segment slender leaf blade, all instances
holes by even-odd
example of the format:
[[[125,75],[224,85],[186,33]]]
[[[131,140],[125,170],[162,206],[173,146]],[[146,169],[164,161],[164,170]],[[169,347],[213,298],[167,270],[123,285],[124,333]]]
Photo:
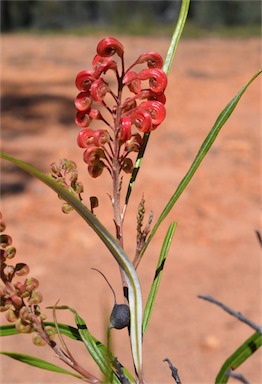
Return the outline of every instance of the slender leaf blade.
[[[251,83],[259,76],[262,71],[261,69],[244,85],[231,101],[227,105],[222,111],[219,115],[214,125],[210,131],[206,138],[202,144],[195,158],[188,171],[184,177],[181,181],[173,195],[171,197],[158,219],[152,230],[148,239],[141,251],[141,257],[147,248],[153,237],[157,231],[160,225],[167,216],[189,183],[206,155],[214,142],[217,136],[221,129],[228,119],[234,110],[242,96],[245,92]]]
[[[177,223],[174,222],[170,224],[163,243],[158,261],[154,278],[148,297],[144,312],[143,323],[143,335],[144,335],[149,323],[151,316],[156,297],[159,287],[166,259],[169,251],[176,227]]]
[[[66,370],[49,362],[29,355],[17,353],[9,352],[0,352],[0,354],[5,355],[9,357],[19,361],[38,368],[51,371],[54,372],[65,374],[73,376],[77,378],[84,379],[81,375],[76,374]]]
[[[227,359],[221,368],[216,378],[215,383],[218,384],[224,384],[228,382],[229,376],[225,373],[229,370],[234,370],[240,366],[244,362],[254,353],[261,347],[262,343],[262,336],[259,332],[255,332]]]
[[[178,44],[187,18],[189,8],[190,0],[182,0],[180,11],[178,19],[168,50],[163,67],[163,71],[168,75],[170,71]],[[144,155],[150,136],[150,132],[145,134],[144,135],[142,144],[138,153],[133,172],[132,172],[129,183],[125,199],[125,205],[127,206],[134,184],[141,166]]]

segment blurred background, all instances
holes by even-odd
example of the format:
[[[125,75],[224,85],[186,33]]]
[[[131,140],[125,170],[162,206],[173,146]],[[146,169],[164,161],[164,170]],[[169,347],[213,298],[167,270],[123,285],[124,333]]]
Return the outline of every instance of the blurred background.
[[[177,17],[180,7],[180,1],[166,1],[160,0],[150,1],[71,1],[63,1],[52,0],[44,1],[30,0],[26,1],[4,0],[1,3],[1,26],[3,32],[26,31],[44,32],[51,31],[63,31],[68,30],[72,33],[93,33],[97,31],[110,29],[111,33],[151,34],[169,34],[173,27],[173,22]],[[261,20],[261,0],[213,0],[207,1],[192,0],[190,7],[189,15],[185,34],[199,36],[209,33],[230,34],[260,34]]]
[[[261,323],[261,250],[254,230],[261,230],[261,177],[261,88],[258,77],[244,95],[191,182],[151,243],[138,270],[145,303],[153,278],[163,239],[171,221],[176,221],[178,225],[165,267],[155,308],[144,342],[145,377],[149,384],[174,384],[168,366],[161,361],[167,356],[179,370],[182,382],[189,384],[209,384],[214,382],[219,369],[227,357],[254,331],[211,304],[196,299],[198,294],[208,294],[241,312],[255,322]],[[111,180],[106,173],[94,180],[89,177],[82,157],[83,151],[75,145],[79,129],[74,122],[75,113],[74,100],[78,92],[75,86],[75,78],[79,71],[90,68],[99,41],[108,34],[115,37],[125,46],[125,61],[131,65],[144,51],[155,51],[165,57],[180,8],[181,1],[1,1],[1,135],[3,151],[27,162],[47,173],[52,162],[65,158],[73,160],[78,164],[79,178],[85,189],[84,203],[89,207],[89,196],[98,196],[99,206],[94,213],[110,231],[114,231],[110,198]],[[125,221],[125,250],[132,260],[135,248],[137,208],[143,194],[146,201],[146,220],[150,211],[154,212],[154,223],[190,166],[201,144],[224,107],[261,66],[261,1],[191,1],[189,16],[168,78],[166,110],[167,117],[163,124],[152,133],[141,171],[133,191]],[[86,321],[91,333],[105,343],[105,327],[112,304],[112,295],[105,283],[91,268],[97,268],[105,274],[115,289],[119,303],[123,301],[118,266],[96,236],[75,212],[67,216],[61,213],[61,202],[53,191],[6,161],[1,162],[1,203],[7,234],[11,235],[18,252],[13,262],[26,262],[30,267],[30,276],[38,278],[44,299],[41,307],[52,321],[52,314],[46,308],[57,301],[75,308]],[[72,379],[26,366],[3,355],[1,363],[0,382],[4,384],[78,383]],[[1,338],[1,350],[25,353],[58,364],[57,359],[49,349],[32,346],[30,335]],[[127,330],[113,332],[113,347],[122,364],[133,371]],[[262,355],[259,351],[238,370],[253,384],[262,383],[261,361]],[[83,346],[66,340],[71,351],[81,364],[97,374],[97,369]],[[71,313],[59,312],[58,320],[75,326]],[[122,181],[124,194],[129,176]],[[1,315],[0,322],[6,323],[5,317]]]

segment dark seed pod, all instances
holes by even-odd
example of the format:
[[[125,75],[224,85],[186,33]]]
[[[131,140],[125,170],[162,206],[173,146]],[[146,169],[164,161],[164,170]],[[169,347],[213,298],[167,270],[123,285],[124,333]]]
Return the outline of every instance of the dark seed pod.
[[[130,313],[129,306],[125,304],[115,304],[112,311],[110,318],[110,328],[121,329],[126,328],[124,327],[129,326],[130,322]]]
[[[92,269],[97,271],[98,272],[103,276],[110,288],[113,294],[114,298],[114,306],[110,316],[110,324],[109,328],[122,329],[130,325],[130,313],[129,306],[126,304],[117,304],[116,300],[116,296],[114,291],[111,285],[103,273],[97,269],[93,268]]]

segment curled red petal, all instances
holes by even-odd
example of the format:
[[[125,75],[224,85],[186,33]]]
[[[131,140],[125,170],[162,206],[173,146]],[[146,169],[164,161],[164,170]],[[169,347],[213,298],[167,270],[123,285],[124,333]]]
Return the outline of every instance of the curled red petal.
[[[93,71],[86,70],[82,70],[84,71],[79,72],[76,78],[75,83],[77,88],[81,91],[88,91],[90,88],[92,84],[95,79],[94,74],[93,76]]]
[[[94,132],[94,144],[98,147],[102,146],[102,147],[106,144],[110,142],[110,136],[108,132],[109,131],[103,130],[98,130]]]
[[[94,133],[95,131],[91,129],[82,129],[79,133],[77,139],[77,143],[79,147],[83,148],[87,148],[91,145],[94,144]]]
[[[161,55],[155,52],[147,52],[143,54],[139,56],[139,57],[135,63],[135,64],[139,64],[147,62],[148,68],[157,68],[161,69],[163,65],[163,59]]]
[[[75,107],[80,111],[85,111],[89,109],[92,103],[92,101],[90,97],[90,93],[88,92],[80,92],[77,96],[75,100]]]
[[[165,73],[160,69],[156,68],[152,68],[148,69],[145,69],[141,71],[138,75],[139,80],[149,80],[149,86],[152,91],[157,93],[162,92],[165,90],[167,83],[167,77]]]
[[[91,146],[84,151],[83,157],[84,161],[89,165],[95,165],[100,159],[105,157],[104,154],[103,150],[101,148],[94,145]]]
[[[141,132],[148,133],[151,129],[152,124],[152,120],[151,116],[149,112],[143,109],[137,109],[132,113],[130,117],[132,124],[134,124]]]
[[[94,70],[94,77],[98,78],[102,73],[106,73],[109,69],[116,70],[117,68],[117,63],[111,58],[113,57],[103,57],[99,55],[96,55],[93,60],[92,65],[92,66]]]
[[[102,119],[102,116],[100,112],[97,108],[90,108],[89,112],[88,113],[91,119],[98,120]]]
[[[121,123],[120,121],[121,126],[120,139],[122,142],[125,142],[131,138],[131,122],[130,118],[126,116],[122,116],[121,119]]]
[[[162,122],[165,118],[166,114],[166,112],[165,108],[163,104],[157,101],[151,100],[143,102],[139,105],[139,109],[145,109],[150,115],[152,120],[152,124],[155,126],[157,126],[162,123]]]
[[[86,111],[78,111],[76,114],[75,118],[75,122],[78,126],[83,127],[88,127],[90,124],[92,120],[89,115],[89,114],[86,113]]]
[[[91,95],[93,99],[94,100],[98,102],[103,100],[103,99],[108,91],[110,90],[108,84],[101,78],[99,78],[92,83],[90,90]]]
[[[112,37],[107,37],[102,40],[99,43],[97,47],[97,52],[99,56],[106,57],[111,56],[117,53],[118,56],[123,57],[124,49],[123,45],[116,39]]]

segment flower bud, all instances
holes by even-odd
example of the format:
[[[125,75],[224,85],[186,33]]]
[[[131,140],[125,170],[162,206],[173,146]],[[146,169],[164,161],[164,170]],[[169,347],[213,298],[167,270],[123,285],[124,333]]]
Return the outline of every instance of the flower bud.
[[[8,246],[12,244],[12,240],[11,236],[5,234],[1,234],[0,237],[0,245],[2,248],[6,248]]]
[[[7,246],[5,249],[5,255],[4,253],[5,258],[9,259],[13,259],[11,258],[15,257],[16,253],[16,248],[10,245],[11,246]]]
[[[40,292],[34,291],[33,291],[29,300],[28,299],[29,304],[34,305],[36,305],[42,302],[43,298],[42,294]]]
[[[97,47],[97,52],[99,56],[106,57],[111,56],[117,53],[118,56],[123,57],[124,49],[123,45],[117,40],[114,38],[110,37],[107,37],[100,41],[100,42]]]
[[[139,56],[139,57],[135,63],[135,64],[139,64],[147,62],[148,68],[157,68],[161,69],[163,65],[163,60],[160,54],[159,54],[155,52],[148,52]]]
[[[95,82],[95,78],[92,71],[84,70],[77,74],[75,83],[77,88],[81,91],[85,92],[89,91],[90,88],[93,82],[94,80]]]
[[[28,292],[32,292],[34,289],[38,288],[39,284],[38,280],[32,277],[28,278],[27,278],[25,282],[26,288],[26,289]]]
[[[29,308],[25,306],[24,306],[20,309],[19,314],[19,318],[22,318],[20,319],[24,321],[29,319],[28,318],[28,317],[30,313]]]
[[[75,118],[75,122],[78,126],[83,127],[88,127],[90,124],[92,120],[87,112],[88,111],[78,111],[76,114]]]
[[[64,203],[62,206],[62,212],[66,214],[67,214],[73,211],[73,207],[68,203]]]
[[[103,171],[104,167],[104,163],[102,161],[98,161],[95,165],[89,165],[88,167],[88,171],[90,175],[94,178],[95,178],[101,175]]]
[[[92,103],[92,99],[88,96],[90,96],[90,93],[88,92],[80,92],[77,96],[75,100],[75,107],[80,111],[87,111],[90,107]]]
[[[16,322],[15,326],[16,330],[20,333],[30,333],[32,329],[31,325],[24,322],[19,318]]]
[[[12,302],[15,307],[19,307],[22,306],[23,302],[22,298],[20,297],[15,293],[11,293],[10,296],[9,296]]]
[[[15,270],[14,266],[8,265],[7,264],[4,270],[4,273],[8,280],[11,280],[13,277]]]
[[[22,294],[26,291],[26,287],[24,283],[23,285],[21,282],[16,282],[15,285],[14,285],[17,290],[20,294]]]
[[[139,133],[137,133],[131,136],[130,140],[126,141],[125,146],[125,150],[129,152],[133,151],[134,152],[139,152],[139,150],[141,146],[143,140]]]
[[[11,322],[16,322],[18,319],[18,317],[16,313],[13,309],[8,309],[6,313],[6,317],[7,321],[13,323]]]
[[[47,334],[52,341],[55,337],[56,333],[55,327],[54,329],[52,326],[51,326],[47,326],[44,328]]]
[[[109,133],[105,130],[96,130],[94,134],[94,144],[98,147],[102,146],[102,148],[106,144],[110,142],[110,137]]]
[[[93,165],[97,164],[100,159],[105,157],[103,150],[101,148],[94,146],[90,146],[84,153],[83,157],[85,162],[89,165],[93,166]]]
[[[33,340],[33,343],[37,346],[45,346],[46,344],[45,340],[39,335],[38,334],[34,334],[33,337],[32,342]]]
[[[123,166],[122,168],[125,173],[132,173],[133,169],[133,162],[130,158],[126,158],[125,157]]]
[[[17,276],[24,276],[28,274],[30,270],[29,271],[29,266],[27,264],[23,263],[20,263],[16,264],[15,268],[15,272]]]
[[[103,100],[107,92],[109,92],[110,89],[107,83],[101,78],[100,78],[96,80],[95,80],[92,85],[90,89],[91,95],[94,101],[99,102]]]

